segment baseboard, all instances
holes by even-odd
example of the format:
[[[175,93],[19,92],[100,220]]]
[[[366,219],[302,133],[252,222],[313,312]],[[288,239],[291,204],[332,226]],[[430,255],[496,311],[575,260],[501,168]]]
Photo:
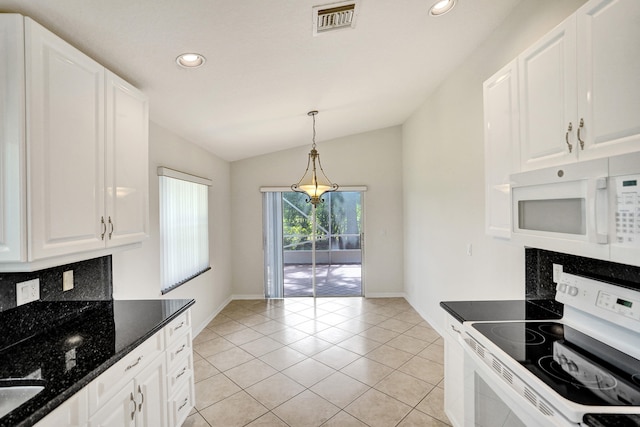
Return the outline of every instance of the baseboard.
[[[407,301],[413,308],[426,322],[430,324],[432,328],[436,330],[440,336],[444,337],[445,331],[441,327],[442,322],[437,321],[430,316],[429,316],[417,307],[410,299],[406,298]]]
[[[229,297],[220,305],[218,307],[204,322],[192,330],[193,337],[195,338],[213,319],[232,301],[232,297]]]
[[[366,293],[366,298],[405,298],[406,300],[406,296],[404,292],[398,292],[396,293]]]
[[[239,295],[235,294],[230,297],[230,300],[264,300],[265,298],[266,297],[262,294],[250,295]]]

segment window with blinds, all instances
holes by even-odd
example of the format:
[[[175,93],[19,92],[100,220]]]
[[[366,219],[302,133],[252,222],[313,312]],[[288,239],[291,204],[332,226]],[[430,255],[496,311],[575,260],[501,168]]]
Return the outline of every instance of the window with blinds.
[[[163,167],[158,167],[159,181],[161,260],[161,290],[164,294],[210,269],[209,261],[208,216],[208,189],[211,184],[210,180],[180,172]]]

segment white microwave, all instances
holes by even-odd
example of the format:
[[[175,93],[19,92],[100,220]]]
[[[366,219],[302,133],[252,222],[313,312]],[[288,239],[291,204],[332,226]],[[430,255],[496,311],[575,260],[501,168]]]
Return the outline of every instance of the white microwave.
[[[512,238],[527,246],[640,266],[640,152],[613,157],[599,159],[520,173],[511,176]]]

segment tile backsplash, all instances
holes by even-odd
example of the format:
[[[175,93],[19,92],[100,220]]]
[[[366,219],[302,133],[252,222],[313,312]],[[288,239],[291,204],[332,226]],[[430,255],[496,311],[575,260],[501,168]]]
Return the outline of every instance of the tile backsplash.
[[[532,248],[525,248],[526,272],[526,299],[553,299],[555,295],[555,283],[553,283],[553,263],[563,265],[563,271],[573,274],[581,275],[635,289],[640,290],[640,267],[632,266],[610,262]]]
[[[8,310],[16,307],[16,283],[38,278],[40,282],[40,301],[64,301],[111,300],[113,293],[111,255],[33,272],[21,273],[0,273],[0,312]],[[74,288],[68,291],[63,291],[62,284],[63,271],[73,270],[74,280]]]

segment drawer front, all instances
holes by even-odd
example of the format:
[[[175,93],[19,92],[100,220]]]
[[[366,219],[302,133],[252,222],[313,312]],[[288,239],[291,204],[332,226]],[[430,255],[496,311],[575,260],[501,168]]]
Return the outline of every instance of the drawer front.
[[[190,377],[187,382],[188,384],[178,390],[178,392],[169,399],[169,403],[170,425],[175,426],[181,426],[186,419],[194,405],[194,396],[195,398],[193,383],[193,379]]]
[[[164,327],[166,343],[167,347],[171,346],[175,341],[188,332],[191,328],[191,321],[190,310],[187,310],[180,315],[170,323]]]
[[[89,384],[89,411],[91,416],[112,397],[119,392],[126,383],[130,381],[144,369],[150,362],[164,351],[164,336],[161,330],[137,347],[97,378]]]
[[[192,355],[192,343],[191,334],[190,332],[177,338],[171,346],[167,350],[167,366],[169,371],[173,370],[184,359],[189,355]]]
[[[458,340],[462,330],[462,324],[458,321],[452,316],[445,312],[445,325],[448,336],[447,338],[450,338],[456,341]]]
[[[176,391],[178,389],[185,385],[193,376],[193,359],[191,355],[187,355],[189,357],[178,359],[175,365],[175,369],[168,371],[167,377],[168,393],[169,396],[173,395]]]

